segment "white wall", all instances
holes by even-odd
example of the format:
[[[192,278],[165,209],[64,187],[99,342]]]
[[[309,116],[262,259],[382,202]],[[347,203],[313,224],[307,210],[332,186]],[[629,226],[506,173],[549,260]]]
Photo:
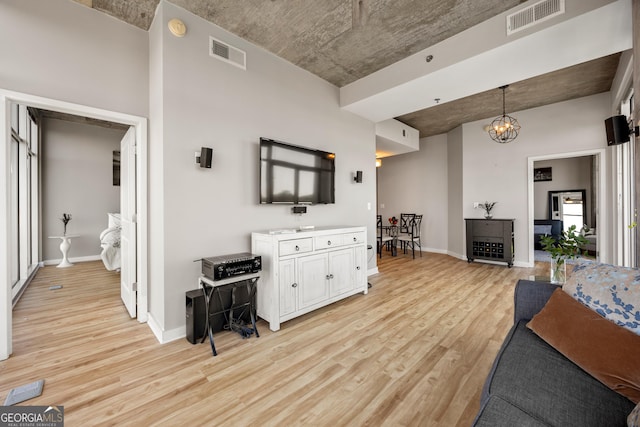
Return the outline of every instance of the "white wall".
[[[422,245],[424,250],[439,252],[446,252],[447,248],[448,200],[447,159],[447,136],[443,135],[419,139],[419,151],[411,153],[384,158],[381,166],[378,170],[378,213],[382,215],[384,224],[391,215],[399,218],[400,213],[414,213],[423,214],[422,227]]]
[[[548,195],[549,191],[555,191],[584,189],[586,192],[586,208],[587,214],[585,220],[587,225],[593,226],[591,215],[593,203],[591,189],[592,191],[592,166],[593,156],[581,156],[571,158],[537,161],[533,164],[535,168],[541,168],[552,167],[552,181],[540,181],[534,183],[534,219],[549,219],[548,212]]]
[[[149,179],[149,216],[148,220],[150,241],[148,249],[149,260],[157,260],[161,266],[165,257],[164,208],[165,204],[164,195],[164,179],[163,170],[164,166],[163,131],[164,127],[163,112],[164,83],[163,78],[163,39],[162,35],[165,27],[164,8],[157,8],[156,16],[149,30],[149,86],[154,89],[149,91],[149,140],[152,142],[149,147],[149,163],[148,167]],[[149,311],[160,330],[164,324],[165,315],[164,302],[165,295],[164,288],[164,270],[150,265],[148,273],[149,281],[148,293]]]
[[[67,234],[76,234],[81,236],[73,239],[69,254],[69,258],[97,256],[101,253],[99,235],[107,226],[107,212],[119,212],[120,198],[120,187],[112,185],[113,151],[119,150],[124,131],[80,123],[75,123],[54,119],[44,119],[41,126],[42,142],[41,156],[42,178],[41,194],[42,198],[42,261],[61,259],[60,239],[51,239],[47,237],[61,235],[64,228],[60,219],[63,213],[70,213],[72,218],[67,227]]]
[[[163,122],[162,130],[152,127],[150,192],[152,216],[156,207],[163,211],[163,217],[154,217],[149,241],[152,248],[156,243],[156,233],[160,234],[164,251],[152,251],[150,261],[152,292],[163,280],[164,306],[158,306],[159,299],[151,297],[150,313],[169,338],[179,331],[184,332],[184,292],[197,287],[200,265],[192,261],[204,257],[250,250],[250,232],[256,230],[299,226],[360,225],[369,226],[369,244],[375,243],[375,139],[374,124],[338,108],[338,88],[172,4],[162,2],[150,37],[155,38],[161,30],[161,41],[150,41],[153,64],[161,63],[161,71],[153,71],[151,93],[162,91],[162,107],[152,107],[151,123]],[[336,204],[312,206],[303,217],[292,215],[290,206],[259,205],[259,160],[258,143],[261,136],[336,153]],[[207,48],[210,35],[247,52],[247,71],[208,56]],[[214,149],[212,169],[201,169],[194,164],[194,154],[203,145]],[[188,27],[185,38],[176,38],[167,31],[166,20],[180,17]],[[362,169],[364,176],[362,184],[353,183],[353,173]],[[370,268],[375,268],[374,250],[370,252]]]
[[[464,225],[462,227],[459,219],[464,218],[463,205],[465,188],[463,179],[465,171],[463,161],[464,156],[463,145],[463,128],[460,126],[447,133],[447,156],[446,161],[448,165],[448,190],[449,194],[448,207],[448,253],[453,256],[462,257],[466,246]],[[444,162],[445,158],[440,161]]]
[[[148,40],[146,32],[92,9],[69,0],[1,0],[0,6],[0,56],[2,63],[0,70],[0,88],[125,113],[148,116]]]
[[[482,218],[483,210],[473,208],[473,202],[497,201],[493,213],[495,218],[515,218],[515,262],[522,266],[528,262],[529,239],[527,177],[528,158],[533,157],[582,151],[607,147],[603,120],[609,116],[610,93],[603,93],[587,97],[523,111],[510,113],[522,124],[521,133],[515,141],[509,144],[499,144],[492,141],[483,128],[490,119],[467,123],[443,135],[427,139],[426,151],[417,152],[384,159],[379,178],[378,200],[385,203],[384,217],[414,207],[423,207],[426,212],[437,212],[437,218],[446,218],[442,229],[447,229],[446,247],[436,249],[445,249],[451,255],[462,258],[466,256],[465,247],[464,218]],[[426,169],[437,167],[436,165],[447,165],[440,179],[428,181],[424,179]],[[443,203],[442,193],[435,193],[432,187],[445,188],[448,194],[448,202]],[[446,137],[446,150],[434,150],[442,139]],[[610,161],[606,157],[602,163],[605,173]],[[611,228],[610,222],[597,225]],[[446,211],[440,211],[440,204],[446,207]],[[433,247],[427,238],[427,247]],[[612,202],[605,200],[608,207]],[[422,190],[416,190],[420,184]]]
[[[514,142],[507,144],[497,144],[491,140],[483,129],[488,119],[474,122],[463,125],[464,143],[464,193],[463,208],[465,217],[481,217],[482,212],[473,208],[473,201],[498,201],[494,211],[494,218],[515,218],[515,263],[527,263],[530,240],[528,223],[527,166],[529,157],[575,152],[606,147],[604,121],[610,114],[610,92],[590,96],[523,111],[510,113],[517,118],[522,127],[520,134]],[[599,224],[599,228],[610,227],[610,224]],[[603,167],[608,165],[605,159]],[[462,227],[462,219],[458,219]]]

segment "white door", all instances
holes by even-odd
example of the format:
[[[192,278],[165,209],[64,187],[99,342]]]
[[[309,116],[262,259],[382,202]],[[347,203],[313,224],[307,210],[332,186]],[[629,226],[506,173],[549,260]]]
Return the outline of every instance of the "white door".
[[[134,127],[130,127],[121,142],[121,160],[120,175],[121,194],[120,198],[121,226],[121,297],[131,317],[136,317],[137,300],[136,295],[136,272],[137,268],[136,261],[137,257],[136,250],[136,160],[135,154],[136,146]]]

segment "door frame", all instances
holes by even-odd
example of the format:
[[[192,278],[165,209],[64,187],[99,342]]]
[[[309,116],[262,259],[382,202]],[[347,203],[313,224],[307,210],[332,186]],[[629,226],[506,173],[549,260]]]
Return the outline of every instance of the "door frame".
[[[594,156],[598,165],[598,171],[596,189],[598,196],[597,208],[598,236],[596,243],[596,247],[599,261],[608,263],[609,257],[607,250],[607,245],[601,243],[609,239],[610,226],[607,217],[605,185],[606,183],[606,165],[605,156],[606,150],[602,148],[573,152],[552,154],[540,156],[534,156],[528,157],[528,174],[527,178],[528,186],[528,242],[529,240],[528,250],[529,254],[528,259],[529,266],[533,267],[535,263],[534,241],[533,237],[534,231],[534,162],[538,161],[571,158],[587,156]]]
[[[0,189],[7,195],[10,188],[10,155],[11,119],[10,104],[14,103],[76,115],[129,125],[135,127],[137,149],[136,168],[137,240],[137,277],[138,311],[137,318],[139,322],[146,322],[148,315],[148,252],[148,221],[147,169],[148,143],[148,120],[143,117],[96,108],[78,104],[11,91],[0,88],[0,135],[3,135],[4,149],[0,149]],[[10,204],[7,197],[0,197],[0,272],[5,271],[4,275],[0,275],[0,360],[6,360],[12,352],[12,302],[9,266],[9,238],[11,229],[9,208]]]

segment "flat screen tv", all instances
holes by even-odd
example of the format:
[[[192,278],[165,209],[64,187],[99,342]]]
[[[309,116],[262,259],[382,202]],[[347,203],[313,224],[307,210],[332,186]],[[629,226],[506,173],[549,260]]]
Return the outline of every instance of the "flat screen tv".
[[[260,204],[326,204],[335,203],[335,154],[328,152],[292,145],[266,138],[260,138]]]

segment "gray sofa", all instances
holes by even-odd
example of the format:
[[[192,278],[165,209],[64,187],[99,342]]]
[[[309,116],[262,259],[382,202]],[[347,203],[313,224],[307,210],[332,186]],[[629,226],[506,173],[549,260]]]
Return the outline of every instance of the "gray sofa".
[[[515,289],[515,302],[514,325],[505,339],[487,379],[482,392],[480,410],[472,426],[511,427],[557,426],[602,427],[627,427],[627,417],[636,406],[630,400],[608,388],[562,355],[526,327],[528,322],[545,304],[557,286],[549,283],[520,280]]]

